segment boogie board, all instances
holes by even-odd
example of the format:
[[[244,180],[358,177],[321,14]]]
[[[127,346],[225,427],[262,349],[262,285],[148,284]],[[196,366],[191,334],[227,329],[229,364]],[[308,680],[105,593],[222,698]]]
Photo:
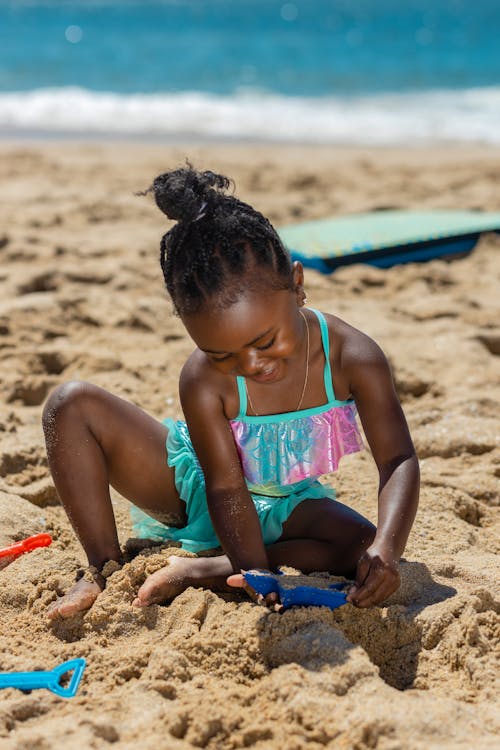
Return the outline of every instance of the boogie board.
[[[500,231],[500,213],[491,213],[476,211],[427,211],[386,210],[306,222],[280,228],[279,234],[285,246],[290,252],[293,260],[299,260],[306,266],[329,274],[338,267],[358,263],[366,263],[383,269],[400,263],[421,262],[436,258],[469,252],[476,244],[482,232]]]

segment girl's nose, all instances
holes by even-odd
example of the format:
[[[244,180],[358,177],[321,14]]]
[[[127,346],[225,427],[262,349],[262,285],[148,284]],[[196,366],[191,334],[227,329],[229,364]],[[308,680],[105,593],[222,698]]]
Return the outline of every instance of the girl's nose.
[[[248,377],[253,375],[259,372],[261,368],[261,364],[259,364],[259,360],[258,353],[249,349],[248,351],[241,355],[238,361],[238,370],[243,376]]]

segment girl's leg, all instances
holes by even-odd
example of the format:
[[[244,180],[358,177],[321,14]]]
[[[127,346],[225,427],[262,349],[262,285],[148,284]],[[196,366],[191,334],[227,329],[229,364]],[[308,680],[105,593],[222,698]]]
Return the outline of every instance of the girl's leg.
[[[271,565],[274,557],[280,558],[292,551],[293,561],[286,563],[306,573],[322,570],[327,570],[337,575],[352,576],[355,572],[357,563],[363,553],[370,545],[375,537],[376,527],[359,513],[347,506],[331,499],[326,498],[321,500],[306,500],[298,505],[284,524],[281,538],[272,547],[270,558]]]
[[[352,509],[338,502],[326,498],[322,500],[305,500],[297,506],[283,526],[282,537],[274,544],[266,546],[270,567],[274,569],[281,565],[288,565],[307,573],[326,570],[338,575],[353,576],[359,559],[363,553],[373,541],[376,529],[369,521]],[[225,581],[233,572],[231,564],[226,555],[216,557],[195,559],[175,557],[169,558],[169,565],[150,576],[140,589],[134,604],[141,606],[162,602],[172,598],[189,586],[209,587],[219,590],[230,590]],[[239,585],[235,576],[235,585]]]
[[[121,561],[121,554],[109,491],[110,484],[124,496],[143,509],[150,511],[174,525],[182,526],[185,522],[185,506],[176,492],[173,469],[167,465],[165,443],[167,432],[166,427],[135,406],[89,383],[71,382],[59,387],[51,394],[44,409],[43,421],[49,464],[58,494],[76,533],[87,555],[89,564],[99,571],[108,560]],[[102,588],[103,583],[97,575],[94,582],[82,579],[51,608],[50,616],[67,615],[91,605]]]

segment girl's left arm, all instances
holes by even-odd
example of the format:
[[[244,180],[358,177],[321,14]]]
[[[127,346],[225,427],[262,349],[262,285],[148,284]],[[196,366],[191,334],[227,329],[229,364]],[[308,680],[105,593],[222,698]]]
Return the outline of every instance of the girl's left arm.
[[[378,513],[377,531],[374,541],[359,560],[357,568],[356,584],[349,594],[349,600],[357,606],[368,607],[383,601],[399,587],[398,562],[404,550],[416,513],[419,494],[419,464],[403,411],[396,393],[389,365],[381,349],[368,337],[361,335],[352,348],[352,356],[347,355],[346,371],[349,377],[351,392],[355,400],[364,431],[379,472]]]

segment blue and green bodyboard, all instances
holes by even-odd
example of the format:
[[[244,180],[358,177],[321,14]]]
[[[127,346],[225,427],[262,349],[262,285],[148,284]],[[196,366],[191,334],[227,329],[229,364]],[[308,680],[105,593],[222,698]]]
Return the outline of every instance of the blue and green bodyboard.
[[[339,267],[356,263],[366,263],[383,269],[400,263],[421,262],[436,258],[470,252],[483,232],[500,231],[500,213],[491,213],[476,211],[427,211],[385,210],[313,221],[287,226],[279,230],[280,237],[291,254],[293,260],[300,260],[304,265],[328,274]]]

